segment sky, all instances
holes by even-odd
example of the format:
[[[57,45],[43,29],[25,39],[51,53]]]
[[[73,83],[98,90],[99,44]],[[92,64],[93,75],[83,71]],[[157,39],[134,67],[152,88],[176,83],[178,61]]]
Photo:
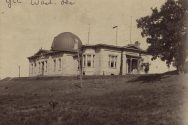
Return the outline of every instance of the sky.
[[[20,64],[21,70],[21,77],[28,76],[29,68],[29,63],[27,57],[31,56],[35,53],[41,48],[50,50],[54,37],[63,32],[71,32],[77,35],[81,40],[83,44],[88,44],[88,37],[89,23],[90,25],[90,39],[89,44],[95,44],[99,43],[115,45],[115,35],[116,31],[112,27],[118,25],[118,46],[124,46],[130,43],[130,27],[132,28],[131,37],[132,43],[136,41],[140,42],[143,49],[147,49],[147,45],[145,39],[140,36],[141,29],[137,29],[136,23],[136,19],[146,16],[151,14],[151,8],[157,7],[159,8],[167,0],[68,0],[75,3],[72,5],[67,4],[61,5],[62,0],[51,0],[55,4],[47,5],[31,5],[31,1],[36,2],[37,0],[14,0],[22,3],[13,3],[13,0],[2,0],[0,2],[0,78],[11,77],[18,77],[18,67]],[[8,2],[12,1],[11,8],[8,7]],[[40,1],[48,2],[49,0],[39,0]],[[131,24],[131,17],[132,19],[132,27]]]

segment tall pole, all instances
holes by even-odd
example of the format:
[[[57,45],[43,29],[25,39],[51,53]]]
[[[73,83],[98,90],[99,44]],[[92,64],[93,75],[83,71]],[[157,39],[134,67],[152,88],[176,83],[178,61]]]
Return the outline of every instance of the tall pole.
[[[88,45],[90,41],[90,24],[87,26],[89,26],[88,29]]]
[[[118,35],[118,26],[114,26],[113,29],[116,29],[116,38],[115,43],[116,41],[116,45],[117,47]]]
[[[116,46],[117,46],[118,34],[118,26],[116,29]]]
[[[82,65],[81,64],[80,51],[78,47],[78,61],[79,69],[80,81],[80,85],[81,89],[83,85],[82,78]]]
[[[132,44],[132,16],[131,16],[130,29],[130,44]]]
[[[19,72],[19,79],[20,77],[20,65],[18,66]]]
[[[80,52],[81,52],[79,46],[78,45],[78,41],[79,40],[75,39],[75,49],[77,50],[78,62],[79,73],[80,79],[80,87],[84,86],[81,84],[83,84],[82,81],[82,73],[83,75],[82,71],[82,67],[81,63]]]

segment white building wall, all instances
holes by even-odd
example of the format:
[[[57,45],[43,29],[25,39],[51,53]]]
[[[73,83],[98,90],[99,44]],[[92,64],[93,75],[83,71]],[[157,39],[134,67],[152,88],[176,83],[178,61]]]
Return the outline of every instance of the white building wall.
[[[30,62],[29,65],[29,76],[41,76],[42,74],[42,66],[41,62],[44,62],[44,70],[43,75],[46,76],[62,76],[77,75],[78,73],[78,63],[77,59],[74,59],[73,56],[75,55],[71,54],[62,54],[64,55],[54,56],[49,56],[49,57],[45,59],[46,58],[42,59],[39,59],[34,62]],[[54,60],[56,60],[56,68],[54,65]],[[31,66],[33,63],[33,73],[32,70],[32,66]],[[46,65],[46,60],[47,62],[47,68]],[[39,65],[39,61],[40,63],[40,68]],[[61,60],[61,62],[59,60],[60,58]],[[60,67],[60,62],[61,64],[61,66]],[[36,62],[36,67],[35,65]]]
[[[83,53],[83,55],[86,55],[86,58],[88,54],[89,55],[95,55],[94,62],[94,68],[93,65],[93,61],[91,61],[92,63],[91,62],[91,67],[87,67],[87,61],[86,61],[86,65],[84,68],[83,66],[83,71],[85,74],[86,75],[113,75],[111,74],[115,75],[119,75],[120,71],[121,57],[121,51],[105,49],[96,49],[98,50],[90,49],[86,49]],[[108,64],[109,62],[109,55],[112,55],[117,56],[116,68],[110,68]],[[87,60],[87,57],[86,59]]]
[[[41,58],[36,60],[35,62],[31,61],[29,65],[29,76],[38,76],[42,75],[42,66],[41,62],[44,62],[44,76],[72,76],[77,75],[79,74],[78,63],[77,57],[73,57],[76,55],[74,54],[69,54],[65,53],[63,54],[57,55]],[[121,51],[108,49],[102,49],[100,48],[96,49],[88,48],[82,53],[85,55],[92,55],[91,58],[91,67],[87,67],[87,61],[86,60],[86,65],[83,69],[83,73],[84,71],[86,75],[118,75],[120,74],[121,58]],[[140,56],[143,58],[143,63],[149,62],[150,66],[148,74],[149,73],[163,73],[169,71],[175,70],[175,68],[171,66],[170,68],[167,67],[165,62],[164,62],[159,59],[152,61],[151,60],[152,56],[144,55]],[[123,75],[127,74],[127,71],[128,67],[126,61],[127,60],[126,55],[130,55],[131,53],[129,52],[124,51],[123,54],[122,71]],[[116,68],[113,68],[109,67],[109,55],[117,56]],[[54,60],[56,60],[56,68],[54,71]],[[59,67],[60,65],[59,59],[61,59],[61,67]],[[144,70],[143,70],[139,73],[144,74]],[[94,60],[94,65],[93,62],[93,55],[95,55]],[[47,70],[46,67],[46,60],[47,62]],[[137,53],[132,53],[133,54],[139,54]],[[39,61],[40,63],[40,68],[39,65]],[[137,56],[139,55],[134,55]],[[36,67],[35,65],[36,62]]]
[[[95,54],[95,65],[94,63],[95,71],[95,75],[100,75],[101,68],[102,56],[101,49],[96,49]]]
[[[127,62],[126,53],[124,50],[123,55],[123,59],[122,72],[123,75],[126,75],[128,71],[127,70],[128,66]]]
[[[74,75],[78,75],[78,61],[76,57],[74,60],[73,55],[65,54],[64,58],[63,59],[64,63],[63,64],[63,75],[66,76]]]
[[[120,71],[121,57],[121,51],[117,51],[106,49],[101,49],[100,54],[100,61],[101,59],[100,64],[101,62],[99,69],[100,67],[100,75],[113,75],[111,74],[115,75],[119,75]],[[117,56],[117,61],[116,68],[110,68],[108,64],[109,60],[109,55],[112,55]]]
[[[83,73],[86,75],[97,75],[97,70],[99,66],[99,62],[98,57],[99,59],[98,53],[96,53],[94,49],[86,49],[83,53],[82,55],[84,56],[85,55],[85,66],[84,65],[83,63],[84,63],[84,62],[83,62],[82,63],[83,69]],[[87,65],[87,55],[91,55],[91,65],[89,68]],[[82,56],[83,61],[84,61],[84,59]],[[94,58],[93,57],[94,54]],[[94,59],[94,63],[93,62]]]
[[[48,60],[48,70],[46,74],[44,75],[57,76],[62,74],[62,70],[60,69],[59,68],[58,60],[63,58],[62,57],[62,56],[51,57],[51,55]],[[55,64],[54,62],[55,59]]]

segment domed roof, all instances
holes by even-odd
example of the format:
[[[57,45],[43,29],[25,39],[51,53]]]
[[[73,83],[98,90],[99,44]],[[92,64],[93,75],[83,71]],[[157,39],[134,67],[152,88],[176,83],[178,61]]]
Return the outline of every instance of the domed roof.
[[[79,49],[82,45],[82,43],[79,37],[74,34],[70,32],[65,32],[63,33],[62,33],[58,35],[55,37],[54,38],[51,48],[51,50],[56,51],[75,51],[75,44],[77,41]]]

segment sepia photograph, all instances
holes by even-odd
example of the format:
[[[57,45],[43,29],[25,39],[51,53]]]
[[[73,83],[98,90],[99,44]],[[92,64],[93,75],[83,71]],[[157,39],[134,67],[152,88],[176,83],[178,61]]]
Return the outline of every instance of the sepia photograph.
[[[188,125],[188,35],[188,0],[1,0],[0,3],[0,125]]]

